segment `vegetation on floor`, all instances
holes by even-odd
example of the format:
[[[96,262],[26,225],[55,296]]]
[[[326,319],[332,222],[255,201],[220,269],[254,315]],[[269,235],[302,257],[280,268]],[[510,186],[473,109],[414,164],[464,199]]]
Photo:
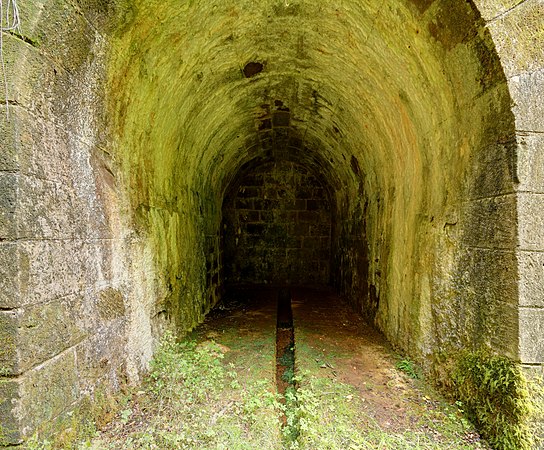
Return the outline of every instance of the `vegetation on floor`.
[[[170,335],[163,341],[152,363],[150,377],[145,390],[119,414],[117,426],[119,431],[113,429],[108,433],[109,437],[95,440],[95,448],[190,449],[276,449],[279,437],[279,405],[276,394],[270,391],[266,380],[254,380],[248,384],[241,384],[234,364],[223,364],[224,348],[211,340],[198,344],[193,341],[177,343]]]
[[[329,449],[333,450],[348,449],[358,450],[393,449],[419,449],[423,450],[440,449],[481,449],[486,448],[483,443],[477,442],[471,443],[466,441],[467,433],[471,428],[469,424],[461,420],[457,410],[452,407],[441,410],[429,410],[421,416],[420,422],[410,430],[399,432],[382,429],[376,421],[364,409],[360,397],[353,387],[332,379],[307,375],[300,380],[300,385],[296,392],[296,399],[291,399],[292,409],[288,409],[288,422],[292,429],[288,428],[290,436],[297,437],[288,446],[289,450],[308,449]]]
[[[341,381],[339,374],[346,349],[339,353],[329,352],[325,343],[316,348],[310,347],[311,338],[301,330],[297,337],[297,366],[287,374],[289,385],[283,398],[275,392],[269,351],[259,350],[273,346],[268,331],[247,330],[255,339],[243,337],[238,325],[194,334],[192,339],[179,342],[167,334],[160,345],[151,364],[148,379],[138,390],[126,392],[117,399],[115,416],[111,415],[112,407],[101,407],[113,419],[108,425],[95,413],[93,420],[83,421],[74,416],[72,429],[49,441],[35,438],[28,442],[28,450],[48,450],[57,448],[105,450],[122,449],[197,449],[372,450],[469,450],[490,449],[462,413],[467,412],[473,421],[485,429],[506,427],[504,441],[492,440],[494,435],[487,434],[494,449],[526,449],[529,444],[512,431],[512,418],[528,414],[529,406],[518,399],[525,399],[525,383],[516,366],[500,359],[468,355],[454,372],[461,398],[455,405],[448,404],[426,385],[420,370],[413,361],[387,354],[380,361],[387,375],[380,378],[382,386],[366,384],[368,391],[388,402],[384,394],[392,390],[402,409],[383,410],[378,417],[372,395],[366,398],[360,387]],[[384,422],[384,414],[394,415],[396,411],[404,416],[401,426]],[[493,417],[494,408],[501,412]]]

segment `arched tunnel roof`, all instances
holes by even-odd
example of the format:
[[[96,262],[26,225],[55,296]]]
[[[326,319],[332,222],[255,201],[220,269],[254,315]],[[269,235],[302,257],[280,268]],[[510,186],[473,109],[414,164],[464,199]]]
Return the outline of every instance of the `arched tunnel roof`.
[[[446,158],[459,158],[460,147],[480,145],[472,132],[461,127],[482,128],[482,115],[470,115],[474,102],[503,77],[490,39],[485,37],[476,9],[464,1],[450,4],[404,1],[377,2],[368,1],[316,2],[283,0],[264,2],[245,1],[165,2],[140,2],[129,32],[123,35],[115,58],[123,67],[113,80],[126,91],[119,118],[125,136],[137,136],[131,151],[147,153],[147,158],[156,159],[153,171],[166,170],[176,179],[175,171],[183,170],[183,183],[205,186],[222,193],[242,165],[255,158],[284,157],[313,166],[339,188],[356,185],[363,174],[368,189],[385,189],[398,177],[415,182],[422,176],[438,179],[441,175],[440,154],[448,153]],[[146,115],[149,127],[138,121],[130,117]]]

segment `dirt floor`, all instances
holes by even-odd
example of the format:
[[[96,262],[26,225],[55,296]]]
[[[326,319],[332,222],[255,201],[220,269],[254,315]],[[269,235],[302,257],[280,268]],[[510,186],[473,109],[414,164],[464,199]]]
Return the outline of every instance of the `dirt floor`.
[[[463,417],[458,407],[447,402],[429,386],[413,363],[395,352],[381,334],[359,316],[331,290],[292,288],[286,293],[270,287],[231,290],[200,326],[185,338],[196,347],[177,362],[169,352],[156,364],[141,391],[131,396],[118,418],[100,431],[93,442],[92,449],[157,448],[193,449],[329,449],[393,450],[411,449],[484,449],[489,448]],[[168,388],[169,373],[178,371],[179,364],[184,364],[190,374],[179,373],[177,388]],[[220,370],[212,356],[220,352]],[[216,378],[207,378],[206,370]],[[197,364],[203,364],[204,369],[195,368]],[[209,347],[211,352],[201,352]]]
[[[298,352],[297,367],[308,369],[319,367],[322,377],[332,378],[355,387],[363,401],[365,410],[373,417],[381,428],[399,430],[408,428],[414,424],[413,410],[415,406],[420,406],[425,397],[420,390],[416,389],[415,384],[395,368],[396,358],[389,345],[382,335],[370,326],[333,292],[320,290],[294,289],[292,303],[297,345],[302,349],[305,345],[310,351]]]
[[[439,443],[444,430],[443,417],[458,419],[456,406],[450,407],[425,381],[411,377],[396,367],[403,358],[393,350],[381,333],[367,323],[331,289],[294,288],[290,290],[295,344],[295,374],[326,379],[352,386],[359,396],[358,407],[362,408],[378,428],[386,432],[401,433],[412,431],[434,436]],[[244,352],[257,340],[270,342],[276,325],[282,321],[277,319],[277,289],[269,288],[241,289],[231,292],[222,308],[214,312],[197,332],[200,337],[212,337],[218,342]],[[473,430],[466,430],[459,438],[460,444],[478,444],[477,448],[485,448],[485,444]],[[287,385],[285,380],[278,379],[285,368],[279,364],[276,371],[276,383],[279,391],[284,392]],[[233,346],[231,331],[234,326],[239,345]],[[266,360],[270,361],[272,349],[259,348],[267,354]],[[259,366],[259,374],[267,376],[265,366]],[[279,337],[283,349],[285,337]],[[444,427],[449,430],[451,425]]]

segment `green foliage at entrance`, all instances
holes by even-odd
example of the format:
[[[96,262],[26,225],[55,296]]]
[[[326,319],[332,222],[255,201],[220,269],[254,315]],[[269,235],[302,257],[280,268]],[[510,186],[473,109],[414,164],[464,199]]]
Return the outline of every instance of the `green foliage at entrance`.
[[[311,450],[318,449],[341,450],[445,450],[473,450],[489,448],[479,441],[471,442],[467,439],[470,427],[459,420],[456,409],[451,407],[442,411],[422,410],[418,425],[409,430],[383,429],[373,417],[373,412],[368,410],[362,402],[356,388],[335,379],[317,377],[309,374],[297,377],[298,388],[286,391],[286,409],[287,425],[283,428],[285,449],[294,450]],[[433,429],[430,435],[424,431]]]
[[[146,384],[119,413],[117,418],[111,426],[114,430],[96,438],[91,449],[229,449],[234,450],[277,449],[279,441],[279,416],[281,408],[276,393],[270,391],[269,381],[256,379],[249,381],[240,377],[234,364],[224,361],[224,348],[212,341],[198,343],[193,341],[178,342],[168,333],[163,339],[150,366],[150,375]]]
[[[466,353],[461,357],[453,374],[453,378],[457,394],[471,420],[496,450],[530,450],[533,446],[533,438],[530,431],[530,419],[534,411],[534,405],[530,398],[527,381],[519,365],[506,357],[491,355],[485,352]]]

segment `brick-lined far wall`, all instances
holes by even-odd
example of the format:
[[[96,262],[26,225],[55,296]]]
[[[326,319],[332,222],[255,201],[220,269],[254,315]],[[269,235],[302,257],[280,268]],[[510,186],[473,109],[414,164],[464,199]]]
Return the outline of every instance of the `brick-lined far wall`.
[[[331,210],[327,192],[317,178],[302,166],[288,162],[266,163],[245,176],[237,186],[236,191],[227,196],[224,207],[224,256],[225,280],[227,284],[328,284],[330,276],[331,228]]]

